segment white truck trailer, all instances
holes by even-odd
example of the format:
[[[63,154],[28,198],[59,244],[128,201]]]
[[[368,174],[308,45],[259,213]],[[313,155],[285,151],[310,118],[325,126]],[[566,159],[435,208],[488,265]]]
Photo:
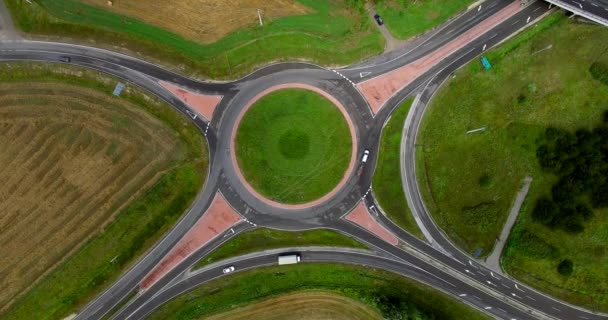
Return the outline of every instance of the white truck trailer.
[[[292,254],[288,255],[279,255],[278,260],[278,264],[280,265],[295,264],[299,262],[301,258],[300,255],[296,254]]]

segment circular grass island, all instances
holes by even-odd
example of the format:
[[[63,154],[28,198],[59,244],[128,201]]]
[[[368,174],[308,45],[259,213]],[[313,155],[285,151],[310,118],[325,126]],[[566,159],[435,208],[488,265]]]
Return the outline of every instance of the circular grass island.
[[[351,160],[352,145],[351,134],[345,117],[333,103],[315,92],[302,89],[282,89],[270,93],[257,100],[244,115],[237,130],[235,141],[236,158],[240,169],[247,183],[261,195],[273,201],[286,204],[300,204],[317,200],[332,190],[343,178]]]

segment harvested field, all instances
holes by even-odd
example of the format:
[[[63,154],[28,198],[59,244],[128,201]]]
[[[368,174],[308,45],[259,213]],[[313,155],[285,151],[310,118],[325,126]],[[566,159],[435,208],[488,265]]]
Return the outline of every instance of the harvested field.
[[[176,1],[154,0],[115,0],[110,7],[107,0],[79,0],[81,2],[96,6],[122,15],[135,18],[170,31],[191,40],[206,43],[214,42],[237,29],[258,24],[257,9],[261,10],[263,17],[272,19],[287,16],[300,15],[312,12],[311,9],[293,0],[241,0],[237,1],[213,0],[184,0]]]
[[[5,309],[17,295],[24,292],[92,235],[98,234],[117,212],[148,188],[183,155],[175,134],[162,122],[124,99],[113,97],[103,92],[61,82],[31,81],[0,83],[0,182],[0,255],[2,259],[0,266],[0,309]]]
[[[382,319],[381,315],[378,311],[355,300],[327,291],[304,291],[283,295],[217,315],[204,318],[210,320],[278,320],[282,319],[299,320],[315,320],[319,319],[346,320],[367,320]]]

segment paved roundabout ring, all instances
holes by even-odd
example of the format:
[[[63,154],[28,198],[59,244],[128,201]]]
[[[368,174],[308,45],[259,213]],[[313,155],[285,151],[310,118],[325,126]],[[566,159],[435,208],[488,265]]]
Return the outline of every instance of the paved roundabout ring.
[[[356,89],[336,80],[334,74],[327,70],[310,66],[308,69],[290,69],[267,76],[254,77],[245,80],[247,90],[241,90],[231,98],[221,116],[218,131],[219,140],[218,153],[222,167],[220,189],[230,204],[240,212],[244,212],[245,218],[260,225],[290,230],[324,226],[329,221],[334,221],[354,207],[362,195],[359,185],[360,177],[356,174],[358,154],[364,152],[360,143],[368,133],[368,124],[373,122],[373,117],[365,102]],[[258,192],[246,181],[236,159],[235,138],[241,120],[247,111],[256,101],[270,93],[287,88],[297,88],[314,92],[328,100],[338,108],[348,124],[352,145],[348,167],[337,185],[328,193],[315,200],[300,204],[286,204],[271,200]]]

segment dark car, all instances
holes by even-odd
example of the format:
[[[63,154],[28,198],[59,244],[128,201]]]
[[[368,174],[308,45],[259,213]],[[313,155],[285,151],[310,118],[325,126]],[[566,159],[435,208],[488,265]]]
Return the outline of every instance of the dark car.
[[[62,62],[67,63],[71,62],[71,58],[67,56],[61,56],[59,60]]]
[[[376,14],[375,13],[374,18],[378,24],[379,26],[380,24],[380,26],[384,24],[383,20],[382,19],[379,14]]]

